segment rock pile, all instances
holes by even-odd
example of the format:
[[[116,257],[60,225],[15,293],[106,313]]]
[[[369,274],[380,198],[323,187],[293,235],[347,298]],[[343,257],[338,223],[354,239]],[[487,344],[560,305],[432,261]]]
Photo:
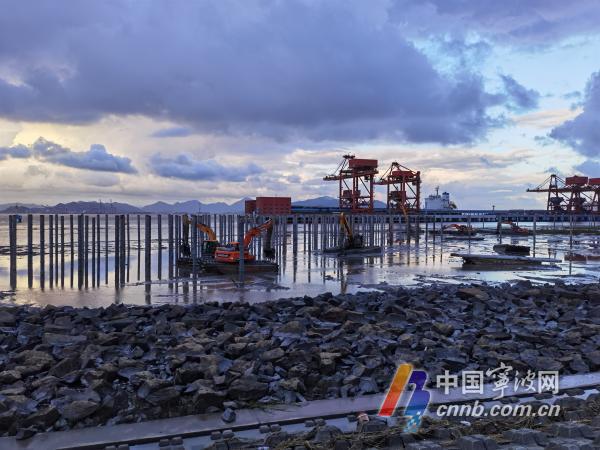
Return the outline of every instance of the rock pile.
[[[390,288],[380,292],[283,299],[262,304],[214,303],[192,305],[132,306],[115,305],[96,309],[78,309],[70,307],[46,307],[0,306],[0,435],[27,435],[38,431],[121,423],[207,412],[227,411],[224,416],[235,421],[235,409],[265,404],[362,395],[385,391],[398,363],[410,362],[429,371],[430,379],[442,371],[485,370],[506,363],[520,370],[558,370],[563,374],[600,370],[600,287],[596,285],[565,286],[535,286],[524,282],[511,287],[465,286],[414,289]]]

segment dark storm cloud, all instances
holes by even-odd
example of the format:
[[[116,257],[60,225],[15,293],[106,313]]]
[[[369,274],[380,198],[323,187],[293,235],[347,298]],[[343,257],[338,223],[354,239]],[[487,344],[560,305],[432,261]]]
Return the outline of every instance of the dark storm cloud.
[[[584,175],[591,177],[600,177],[600,160],[588,159],[582,163],[574,167],[578,172]]]
[[[212,159],[206,160],[196,160],[190,155],[184,154],[180,154],[173,157],[167,157],[157,154],[152,157],[150,163],[153,172],[162,177],[198,181],[204,180],[211,181],[216,181],[220,180],[238,182],[246,181],[249,176],[262,173],[264,170],[260,167],[252,163],[246,166],[234,166],[230,165],[224,166]]]
[[[70,2],[68,8],[57,8],[55,2],[13,2],[0,17],[0,68],[5,67],[0,78],[0,116],[15,120],[78,123],[93,121],[110,114],[135,114],[170,120],[208,133],[259,134],[278,139],[307,138],[312,140],[389,138],[417,142],[470,143],[484,137],[489,128],[503,123],[489,116],[488,107],[500,104],[503,97],[487,93],[481,76],[464,66],[459,72],[449,74],[436,70],[426,56],[404,37],[398,24],[388,19],[389,3],[385,0],[310,2],[295,0],[280,2],[224,0],[204,2],[163,1],[147,2]]]
[[[571,120],[565,122],[552,130],[549,136],[571,147],[575,150],[584,155],[590,157],[596,157],[600,156],[600,72],[595,72],[591,77],[587,84],[584,98],[582,102],[583,112]]]
[[[516,111],[522,112],[537,108],[541,97],[540,93],[533,89],[527,89],[510,76],[506,75],[501,75],[501,79],[503,83],[507,98],[508,107]]]
[[[91,170],[104,172],[127,173],[136,173],[135,167],[133,167],[129,158],[119,156],[108,153],[105,147],[99,144],[93,144],[88,151],[80,152],[75,152],[65,147],[47,140],[43,138],[39,138],[30,146],[19,145],[6,148],[0,148],[0,160],[4,159],[8,156],[15,158],[34,158],[41,161],[74,168]]]
[[[600,17],[600,4],[595,0],[579,0],[575,3],[562,0],[420,0],[391,0],[390,17],[401,25],[405,33],[413,35],[421,35],[430,33],[464,35],[476,32],[502,44],[541,46],[551,45],[571,36],[597,34]]]
[[[29,158],[31,156],[31,152],[29,148],[23,145],[17,145],[10,147],[0,147],[0,161],[8,158],[9,157],[17,159]]]

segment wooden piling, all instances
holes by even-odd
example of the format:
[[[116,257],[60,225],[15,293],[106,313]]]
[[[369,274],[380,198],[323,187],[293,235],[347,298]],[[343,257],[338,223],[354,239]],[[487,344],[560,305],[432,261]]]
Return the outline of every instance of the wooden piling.
[[[54,217],[55,228],[54,233],[55,249],[54,253],[55,257],[55,285],[58,286],[59,278],[59,217],[56,213]]]
[[[126,264],[126,281],[129,282],[130,278],[130,257],[131,249],[130,238],[131,240],[130,231],[130,216],[128,213],[125,217],[126,223],[125,222],[126,232],[125,230],[126,236],[126,255],[124,259],[124,263]]]
[[[137,222],[137,280],[140,281],[141,277],[141,216],[138,214],[136,218]]]
[[[96,287],[96,250],[95,252],[96,246],[96,218],[92,216],[92,287]]]
[[[104,221],[105,228],[104,232],[105,240],[105,284],[108,285],[109,281],[109,272],[108,268],[109,266],[108,262],[109,256],[109,221],[108,214],[105,214]]]
[[[75,252],[74,245],[74,225],[73,216],[71,213],[69,216],[70,239],[70,287],[73,288],[74,284],[74,256]]]
[[[174,257],[173,250],[174,252],[173,239],[173,215],[169,213],[168,218],[168,272],[169,280],[173,279],[173,271]]]
[[[89,285],[89,280],[88,276],[89,272],[88,260],[89,254],[89,216],[85,214],[84,219],[84,283],[86,290]]]
[[[83,243],[84,239],[83,224],[84,219],[82,214],[77,216],[78,238],[78,255],[77,259],[78,263],[78,289],[82,289],[84,282],[83,280],[84,276],[84,260],[83,249],[84,245]]]
[[[197,258],[198,254],[197,252],[198,230],[197,226],[198,222],[198,216],[194,214],[192,217],[192,228],[191,245],[192,267],[193,289],[194,295],[197,290],[197,265],[198,263]]]
[[[162,218],[161,214],[158,214],[157,219],[157,227],[158,249],[158,256],[157,265],[158,279],[161,280],[162,278]],[[196,229],[195,225],[193,229]]]
[[[64,288],[65,268],[65,230],[64,215],[60,215],[60,242],[61,240],[60,248],[61,258],[60,256],[61,276],[61,288]]]
[[[298,247],[298,222],[297,217],[295,214],[292,219],[292,234],[293,238],[292,240],[292,244],[293,256],[297,255]]]
[[[96,216],[96,224],[97,228],[96,235],[97,239],[96,246],[96,278],[97,276],[96,283],[97,288],[100,286],[101,270],[101,244],[100,246],[101,240],[101,221],[100,216],[98,213]]]
[[[145,281],[150,283],[151,279],[151,216],[146,214],[145,219],[145,245],[144,249],[145,255]]]
[[[12,290],[15,290],[17,286],[17,219],[16,215],[9,215],[9,242],[10,264],[9,272],[10,274],[10,286]]]
[[[121,244],[120,235],[120,216],[115,214],[114,219],[114,274],[114,278],[115,288],[119,290],[121,282],[120,277],[121,273],[120,266],[120,242]]]
[[[53,244],[54,236],[54,222],[53,224],[54,217],[50,214],[48,217],[49,222],[48,227],[48,231],[49,259],[49,282],[51,288],[54,284],[54,242]]]
[[[241,215],[238,219],[238,238],[240,254],[239,261],[239,282],[240,286],[243,286],[245,280],[244,253],[245,251],[243,243],[244,229],[244,220]]]
[[[120,279],[121,285],[124,285],[127,279],[126,271],[127,265],[127,261],[126,257],[127,251],[126,247],[127,243],[126,234],[126,227],[127,215],[121,215],[120,222],[120,264]]]
[[[27,231],[27,256],[28,278],[28,287],[32,289],[33,283],[33,214],[28,214]]]
[[[537,216],[538,215],[534,214],[533,219],[533,257],[537,256],[536,255],[536,230]]]
[[[41,289],[44,289],[45,281],[45,229],[44,231],[45,225],[45,216],[40,214],[39,222],[40,244],[39,248],[40,262],[40,285]]]

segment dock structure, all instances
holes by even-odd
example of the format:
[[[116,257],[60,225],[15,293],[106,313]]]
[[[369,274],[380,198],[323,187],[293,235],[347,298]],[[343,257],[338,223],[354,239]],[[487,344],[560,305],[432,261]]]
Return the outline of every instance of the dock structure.
[[[22,221],[15,215],[8,216],[7,242],[0,242],[0,255],[8,255],[8,285],[12,288],[45,288],[47,284],[53,289],[75,288],[86,289],[108,285],[110,272],[117,289],[130,282],[144,282],[149,287],[153,281],[162,280],[166,271],[170,286],[180,277],[176,264],[185,248],[194,261],[193,273],[201,266],[203,233],[190,229],[190,224],[209,224],[214,230],[220,243],[242,240],[246,230],[273,218],[273,228],[270,242],[276,263],[284,262],[290,252],[295,261],[302,252],[318,253],[327,248],[338,246],[342,235],[339,226],[339,212],[326,209],[300,208],[289,214],[274,216],[265,216],[237,214],[197,214],[187,218],[187,230],[182,214],[152,215],[115,215],[83,214],[30,214]],[[372,213],[349,213],[347,217],[354,231],[363,235],[366,246],[382,247],[420,240],[444,242],[445,236],[440,231],[445,225],[457,223],[475,227],[483,233],[497,235],[500,241],[511,234],[498,225],[509,222],[530,224],[528,236],[533,239],[533,257],[537,235],[566,233],[572,241],[575,234],[582,233],[600,234],[600,225],[596,214],[587,213],[573,214],[540,210],[483,210],[423,211],[412,214],[392,214],[388,211],[376,211]],[[260,236],[251,243],[249,251],[261,260],[266,237]],[[239,281],[243,282],[247,274],[242,261],[237,271]],[[137,225],[137,233],[130,230],[131,221]],[[137,265],[137,272],[130,272],[131,264]],[[18,274],[23,273],[24,279],[20,282]],[[201,281],[193,275],[193,283]]]

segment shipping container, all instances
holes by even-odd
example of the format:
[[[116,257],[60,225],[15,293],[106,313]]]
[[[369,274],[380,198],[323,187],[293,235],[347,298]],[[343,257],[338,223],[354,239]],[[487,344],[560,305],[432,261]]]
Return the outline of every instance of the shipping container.
[[[394,177],[411,177],[416,175],[414,172],[406,170],[395,170],[391,172],[391,176]]]
[[[350,159],[349,162],[349,167],[352,169],[361,169],[365,168],[370,169],[376,169],[378,165],[378,160],[372,159],[358,159],[354,158],[356,159]]]
[[[573,176],[571,177],[567,177],[565,181],[566,186],[567,185],[575,185],[582,186],[588,183],[588,177],[580,176]]]
[[[266,215],[284,215],[291,214],[291,197],[256,197],[256,210],[257,214]]]

